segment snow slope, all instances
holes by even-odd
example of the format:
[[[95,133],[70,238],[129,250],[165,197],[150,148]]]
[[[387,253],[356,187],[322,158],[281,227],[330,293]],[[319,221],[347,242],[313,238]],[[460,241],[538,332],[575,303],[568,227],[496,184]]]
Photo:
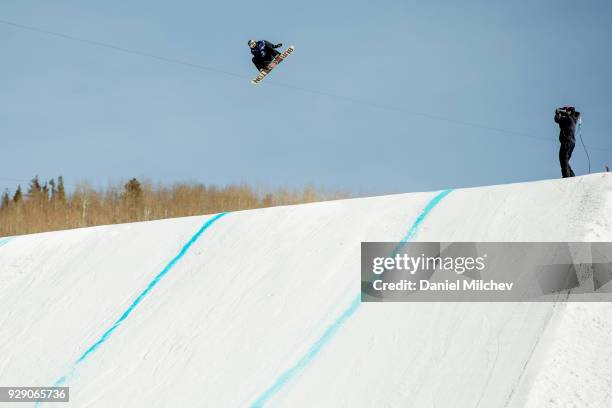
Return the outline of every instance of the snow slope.
[[[25,386],[63,384],[71,387],[71,407],[517,407],[612,407],[612,305],[605,303],[385,303],[355,304],[360,288],[360,241],[398,241],[407,235],[416,241],[612,241],[612,175],[596,174],[578,178],[457,190],[441,195],[437,192],[385,196],[194,217],[21,236],[0,242],[0,385]]]

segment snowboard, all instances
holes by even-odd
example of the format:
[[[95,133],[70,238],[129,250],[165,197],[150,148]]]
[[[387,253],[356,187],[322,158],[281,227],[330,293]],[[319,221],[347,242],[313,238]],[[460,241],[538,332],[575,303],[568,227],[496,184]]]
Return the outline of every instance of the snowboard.
[[[283,52],[275,57],[273,61],[265,68],[261,70],[257,76],[250,82],[254,85],[259,84],[272,70],[292,53],[295,49],[293,45],[291,45]]]

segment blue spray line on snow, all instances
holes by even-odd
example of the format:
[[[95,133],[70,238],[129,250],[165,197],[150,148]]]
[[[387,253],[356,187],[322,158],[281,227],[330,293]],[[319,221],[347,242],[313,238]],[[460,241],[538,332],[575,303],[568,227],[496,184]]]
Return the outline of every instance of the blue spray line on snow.
[[[406,234],[400,242],[405,243],[409,241],[414,237],[417,232],[420,225],[432,209],[445,197],[452,191],[452,189],[448,189],[440,192],[432,199],[422,211]]]
[[[6,244],[14,238],[12,237],[8,237],[6,238],[0,238],[0,247],[4,246]]]
[[[293,378],[306,368],[314,359],[340,328],[354,313],[358,308],[361,302],[361,294],[352,300],[352,304],[328,327],[324,333],[307,351],[294,366],[277,377],[272,386],[265,390],[251,406],[251,408],[261,408]]]
[[[228,213],[220,213],[206,221],[203,225],[182,248],[178,254],[163,268],[140,294],[136,298],[113,325],[103,333],[101,337],[91,346],[73,363],[69,373],[59,378],[53,386],[57,387],[64,385],[74,372],[79,364],[85,360],[90,355],[98,349],[134,310],[149,293],[159,282],[176,264],[187,252],[189,249],[208,228],[216,221]]]
[[[271,386],[260,395],[255,402],[251,404],[250,408],[263,408],[268,401],[272,398],[291,380],[307,367],[316,357],[341,327],[355,312],[361,304],[361,292],[353,300],[348,308],[327,328],[323,334],[306,352],[294,366],[279,375]],[[445,197],[453,190],[449,189],[440,192],[432,199],[429,202],[419,215],[394,251],[395,252],[402,248],[404,244],[413,238],[416,234],[420,225],[432,209]]]

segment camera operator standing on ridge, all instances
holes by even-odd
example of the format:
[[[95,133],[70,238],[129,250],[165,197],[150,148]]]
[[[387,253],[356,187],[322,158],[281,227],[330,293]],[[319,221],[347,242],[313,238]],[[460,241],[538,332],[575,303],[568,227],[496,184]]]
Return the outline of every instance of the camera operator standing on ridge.
[[[555,112],[554,121],[558,124],[560,129],[559,140],[561,144],[559,152],[559,160],[563,178],[570,177],[574,177],[575,175],[569,163],[573,151],[575,146],[575,135],[576,127],[580,122],[580,112],[577,112],[573,106],[566,106],[565,107],[556,109]]]

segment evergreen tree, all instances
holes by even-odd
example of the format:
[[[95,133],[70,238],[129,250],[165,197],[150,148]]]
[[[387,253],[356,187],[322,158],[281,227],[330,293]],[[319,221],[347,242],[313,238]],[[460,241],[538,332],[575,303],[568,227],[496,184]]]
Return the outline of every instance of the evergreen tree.
[[[56,195],[57,201],[61,204],[65,203],[66,199],[66,195],[64,185],[64,181],[62,176],[59,176],[58,179],[57,191]]]
[[[50,199],[53,203],[56,199],[57,193],[57,190],[54,178],[53,178],[49,181],[50,191]]]
[[[38,176],[35,176],[31,181],[28,190],[28,194],[29,198],[35,199],[41,195],[43,189],[40,183]]]
[[[142,195],[142,188],[140,183],[136,178],[133,178],[127,182],[124,187],[125,191],[125,194],[127,198],[137,199],[141,197]]]
[[[9,192],[5,190],[5,191],[2,195],[0,207],[0,209],[5,210],[7,209],[10,203],[10,198],[8,193]]]
[[[17,204],[21,203],[23,200],[23,196],[20,185],[18,185],[17,189],[13,197],[13,202]]]
[[[124,197],[127,207],[129,220],[137,220],[140,213],[140,209],[142,205],[142,198],[143,194],[141,184],[136,178],[133,178],[124,185]]]
[[[39,178],[36,175],[30,182],[28,189],[27,196],[27,206],[35,211],[43,211],[47,204],[48,200],[48,189],[47,185],[41,185]]]

